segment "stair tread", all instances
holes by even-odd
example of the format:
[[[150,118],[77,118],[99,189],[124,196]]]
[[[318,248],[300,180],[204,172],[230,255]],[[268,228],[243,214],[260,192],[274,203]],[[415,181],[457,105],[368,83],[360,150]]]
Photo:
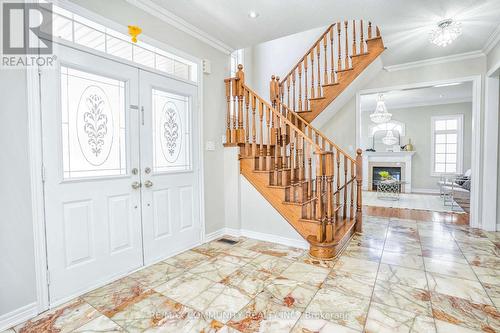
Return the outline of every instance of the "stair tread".
[[[324,84],[321,86],[326,87],[335,86],[340,84],[339,82],[335,82],[333,83]]]
[[[310,101],[317,100],[321,100],[326,98],[323,96],[322,96],[320,97],[309,98]]]
[[[368,51],[354,55],[350,56],[352,57],[356,57],[368,55],[370,54],[369,51]]]
[[[351,68],[341,69],[343,70],[338,70],[337,73],[339,73],[351,71],[355,68],[352,67]]]

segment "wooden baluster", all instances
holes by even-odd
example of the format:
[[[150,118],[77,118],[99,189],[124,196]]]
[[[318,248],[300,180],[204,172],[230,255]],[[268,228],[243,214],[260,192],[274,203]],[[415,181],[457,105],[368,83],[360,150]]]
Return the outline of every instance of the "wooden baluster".
[[[305,94],[304,101],[305,107],[301,110],[308,110],[308,101],[309,103],[308,96],[308,85],[307,81],[308,77],[307,70],[308,72],[308,56],[307,54],[303,61],[304,65],[304,86]],[[311,97],[313,97],[313,94],[311,94]]]
[[[360,53],[363,54],[365,53],[365,49],[364,34],[363,20],[360,20],[360,34],[361,32],[360,39]]]
[[[288,76],[286,81],[287,87],[287,106],[290,107],[291,107],[290,102],[290,86],[291,78],[292,77]]]
[[[355,171],[354,166],[355,166],[354,162],[351,161],[350,166],[351,175],[350,173],[351,189],[351,194],[350,213],[350,214],[351,219],[354,215],[354,185]]]
[[[286,170],[288,166],[287,144],[286,143],[286,134],[288,129],[288,125],[284,120],[280,123],[282,124],[281,129],[281,144],[282,148],[281,165],[282,169],[281,174],[281,185],[285,186],[289,185],[288,180],[288,172],[284,170]]]
[[[271,132],[272,130],[270,126],[271,118],[270,113],[271,115],[271,110],[267,105],[266,107],[266,116],[267,136],[267,143],[266,162],[266,169],[264,170],[271,170],[271,140],[272,134]]]
[[[371,39],[372,37],[372,24],[370,20],[368,23],[368,39]]]
[[[328,42],[327,34],[325,34],[323,40],[324,61],[324,75],[323,84],[327,84],[329,83],[328,64],[328,48],[327,50]]]
[[[265,165],[264,162],[264,137],[263,124],[264,104],[261,102],[259,102],[259,111],[260,131],[260,139],[259,160],[259,170],[264,170]]]
[[[229,80],[225,80],[226,95],[227,103],[227,109],[226,130],[226,143],[231,143],[231,93],[231,89],[230,85],[231,81]]]
[[[254,164],[255,162],[255,158],[257,155],[257,149],[256,136],[257,132],[256,125],[256,96],[252,94],[251,102],[252,112],[252,145],[251,154],[253,158]]]
[[[343,206],[343,215],[345,219],[347,216],[347,198],[348,196],[347,192],[348,188],[347,179],[348,170],[347,169],[348,165],[347,163],[348,159],[346,155],[344,155],[344,190],[343,188],[344,192],[343,199],[344,199]]]
[[[348,38],[348,21],[344,21],[345,39],[345,67],[346,69],[350,68],[349,61],[349,48],[348,43],[349,45]]]
[[[250,93],[247,89],[245,92],[245,103],[246,107],[245,114],[245,155],[248,156],[250,155],[250,142],[249,138],[250,132],[249,109],[250,101]]]
[[[358,148],[357,150],[356,163],[356,176],[357,188],[356,217],[356,228],[355,228],[358,233],[362,232],[362,176],[362,150]]]
[[[294,130],[290,128],[290,139],[289,137],[290,143],[290,159],[291,179],[291,183],[295,183],[297,179],[296,168],[295,149],[295,130]]]
[[[315,157],[316,155],[316,194],[315,192],[316,200],[316,206],[315,219],[321,222],[319,230],[319,234],[317,236],[317,240],[320,242],[324,242],[325,238],[326,230],[325,220],[323,212],[323,199],[322,182],[324,175],[324,167],[323,169],[324,161],[324,154],[316,152]]]
[[[317,97],[321,97],[321,77],[320,58],[320,50],[321,50],[320,46],[320,42],[319,41],[316,48],[317,60],[317,75],[318,73],[317,82]]]
[[[243,106],[244,90],[243,92],[244,77],[243,66],[238,64],[238,70],[236,74],[237,79],[238,103],[238,119],[237,142],[240,143],[245,143],[245,131],[243,127],[244,122],[243,113]]]
[[[294,111],[298,110],[296,108],[296,82],[295,69],[292,73],[292,78],[293,90],[293,94],[292,99],[293,103],[292,110]]]
[[[336,149],[336,161],[337,165],[336,180],[337,189],[336,194],[336,204],[340,206],[340,184],[341,180],[340,175],[340,156],[339,151],[340,150]],[[335,219],[338,220],[338,210],[336,210]]]
[[[274,108],[275,106],[275,99],[274,99],[276,94],[275,89],[275,83],[274,85],[275,79],[275,75],[272,75],[271,78],[269,85],[270,89],[270,98],[271,104]]]
[[[299,63],[298,68],[298,96],[298,111],[302,111],[302,63]],[[306,99],[307,97],[307,88],[306,90]],[[307,69],[306,72],[307,74]]]
[[[279,185],[278,179],[280,163],[280,149],[279,145],[280,141],[279,137],[280,127],[280,119],[274,112],[273,114],[273,118],[274,140],[275,153],[274,162],[274,185]]]
[[[314,72],[314,53],[315,48],[313,48],[310,53],[311,65],[311,98],[315,98],[315,86],[314,81],[315,83]],[[308,55],[306,58],[306,64],[307,62],[309,57]],[[307,78],[307,71],[306,73],[306,80]],[[307,88],[307,83],[306,86]],[[307,89],[306,90],[307,92]]]
[[[332,84],[336,82],[335,79],[335,67],[334,48],[334,33],[333,26],[334,26],[333,24],[330,28],[330,50],[331,70],[331,74],[330,81]]]
[[[352,54],[355,55],[356,55],[357,51],[356,38],[356,21],[354,20],[352,20],[352,39],[353,37]]]
[[[326,186],[326,206],[327,226],[325,238],[325,242],[333,242],[335,235],[335,227],[333,219],[333,178],[334,168],[333,157],[333,153],[329,152],[326,156],[325,164]]]
[[[237,130],[237,110],[238,104],[237,100],[238,90],[237,81],[236,79],[232,79],[232,88],[233,102],[232,106],[233,114],[232,113],[233,121],[233,129],[231,133],[231,142],[233,143],[237,143],[237,134],[236,136]]]
[[[341,44],[341,23],[339,22],[337,22],[337,27],[338,45],[338,58],[337,71],[339,71],[342,69]]]
[[[380,30],[378,26],[376,26],[376,37],[380,37]]]

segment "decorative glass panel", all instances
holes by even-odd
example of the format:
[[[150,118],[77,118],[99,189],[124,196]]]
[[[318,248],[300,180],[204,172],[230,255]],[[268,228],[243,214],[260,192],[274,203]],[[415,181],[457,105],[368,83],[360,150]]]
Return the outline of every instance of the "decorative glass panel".
[[[125,82],[66,67],[61,67],[61,92],[63,167],[64,179],[87,177],[108,176],[122,175],[126,173],[125,111]]]
[[[188,97],[153,89],[152,91],[153,107],[153,171],[158,172],[181,171],[192,169],[191,154],[191,116],[190,101]]]

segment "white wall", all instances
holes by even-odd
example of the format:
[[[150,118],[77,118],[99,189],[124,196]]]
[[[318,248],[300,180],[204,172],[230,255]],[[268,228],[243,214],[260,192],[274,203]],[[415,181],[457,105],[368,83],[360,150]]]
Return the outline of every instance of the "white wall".
[[[5,314],[36,301],[35,283],[34,252],[32,225],[30,176],[28,151],[28,117],[26,99],[26,71],[19,69],[1,70],[0,79],[0,142],[2,147],[0,157],[0,172],[3,176],[0,189],[0,318]]]
[[[272,75],[277,75],[283,78],[299,60],[303,57],[305,53],[321,35],[325,31],[326,27],[318,28],[295,34],[270,41],[259,44],[247,49],[245,53],[251,53],[251,62],[245,59],[247,71],[251,72],[251,78],[250,85],[262,98],[269,99],[269,82]]]
[[[22,70],[0,70],[0,90],[2,102],[0,112],[0,140],[2,147],[0,170],[4,176],[3,184],[0,188],[0,198],[2,217],[0,221],[0,317],[35,301],[36,295],[34,265],[30,179],[28,155],[28,133],[26,101],[26,73]],[[144,34],[198,58],[211,60],[212,74],[204,76],[203,94],[204,118],[203,127],[204,141],[211,140],[216,142],[216,151],[204,151],[205,183],[205,207],[206,233],[224,228],[224,189],[221,185],[224,181],[222,136],[225,130],[225,90],[223,81],[229,74],[229,56],[214,48],[142,11],[122,0],[107,1],[95,0],[74,0],[75,3],[123,25],[136,24],[142,28]]]
[[[464,121],[463,128],[464,132],[463,141],[464,146],[463,153],[463,172],[471,167],[472,118],[472,104],[470,103],[460,103],[413,107],[401,109],[390,109],[393,120],[399,121],[405,124],[405,136],[401,137],[401,145],[407,144],[410,138],[415,150],[412,161],[412,178],[411,180],[413,189],[438,189],[437,180],[440,178],[431,176],[431,117],[435,116],[439,116],[460,114],[464,115]],[[372,143],[371,138],[368,139],[369,127],[372,124],[369,117],[370,112],[362,112],[361,121],[361,130],[363,142],[362,147],[364,149],[371,147]],[[384,148],[382,144],[375,147],[376,151],[380,151]]]

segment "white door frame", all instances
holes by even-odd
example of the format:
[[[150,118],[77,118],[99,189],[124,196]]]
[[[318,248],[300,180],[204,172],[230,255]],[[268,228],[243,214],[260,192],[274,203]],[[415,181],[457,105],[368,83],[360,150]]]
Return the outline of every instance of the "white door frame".
[[[401,85],[377,88],[372,88],[364,90],[358,91],[356,95],[356,146],[359,147],[361,142],[361,132],[360,128],[361,124],[360,96],[364,94],[382,93],[386,93],[393,90],[398,90],[420,88],[443,84],[459,82],[471,82],[473,86],[472,107],[472,134],[471,157],[471,169],[472,173],[471,182],[471,194],[470,217],[469,226],[477,228],[482,228],[480,214],[482,210],[481,203],[481,186],[482,182],[481,171],[481,142],[482,138],[481,127],[482,122],[481,115],[482,85],[482,75],[475,75],[463,77],[433,81],[413,83]]]
[[[40,82],[39,69],[35,66],[26,70],[27,86],[27,97],[29,144],[29,162],[31,181],[31,192],[34,242],[34,257],[36,281],[36,299],[38,314],[49,309],[49,294],[48,285],[47,262],[44,196],[43,171],[42,135]],[[198,83],[189,82],[197,86],[198,94],[198,104],[199,110],[198,114],[199,128],[199,150],[195,153],[199,154],[199,182],[200,218],[201,222],[200,243],[204,242],[205,238],[204,176],[203,139],[203,81],[202,60],[182,53],[183,57],[197,64],[197,72]],[[128,61],[82,46],[70,43],[57,41],[62,44],[88,53],[125,64],[142,70],[177,79],[165,73]],[[149,38],[148,42],[162,49],[171,50],[172,48],[162,43]]]

